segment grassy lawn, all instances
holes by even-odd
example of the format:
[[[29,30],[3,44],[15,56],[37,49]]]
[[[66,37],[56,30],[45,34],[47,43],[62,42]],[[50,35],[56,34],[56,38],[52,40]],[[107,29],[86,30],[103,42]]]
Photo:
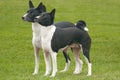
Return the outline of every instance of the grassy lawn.
[[[82,54],[81,53],[81,57],[84,63],[83,65],[83,69],[82,73],[78,75],[74,75],[73,73],[75,66],[74,58],[73,55],[69,49],[69,51],[71,59],[72,59],[70,68],[68,72],[62,73],[59,72],[61,70],[64,68],[65,61],[61,52],[59,52],[58,57],[58,70],[59,70],[56,76],[54,79],[49,77],[45,77],[43,76],[45,72],[45,64],[42,51],[42,49],[40,53],[40,67],[39,74],[35,76],[31,76],[34,69],[34,57],[32,43],[31,44],[32,34],[31,23],[24,22],[21,18],[23,15],[28,9],[28,0],[0,0],[0,80],[120,80],[120,27],[120,0],[32,0],[33,2],[36,6],[38,5],[39,1],[42,1],[47,7],[48,12],[49,11],[56,7],[56,15],[55,22],[64,21],[70,21],[74,23],[81,19],[86,21],[89,29],[89,33],[92,39],[92,45],[90,54],[92,65],[92,75],[91,77],[87,77],[87,66],[85,62],[85,60]]]

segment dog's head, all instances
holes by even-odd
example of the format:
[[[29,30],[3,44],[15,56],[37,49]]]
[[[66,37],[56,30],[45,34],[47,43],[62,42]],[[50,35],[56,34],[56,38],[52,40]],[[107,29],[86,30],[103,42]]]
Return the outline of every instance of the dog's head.
[[[40,24],[44,26],[48,26],[53,24],[54,20],[55,13],[55,9],[53,9],[50,13],[44,12],[42,13],[34,19],[34,21],[39,23]]]
[[[42,2],[39,4],[37,8],[34,8],[34,6],[31,0],[29,0],[29,10],[27,12],[22,18],[24,21],[33,22],[34,22],[34,18],[43,12],[46,12],[46,8],[45,5],[42,4]]]

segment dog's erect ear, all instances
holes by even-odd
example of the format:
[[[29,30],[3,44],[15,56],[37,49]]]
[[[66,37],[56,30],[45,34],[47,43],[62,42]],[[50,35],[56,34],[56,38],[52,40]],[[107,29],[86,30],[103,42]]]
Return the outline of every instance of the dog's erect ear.
[[[55,18],[54,17],[55,15],[55,11],[57,10],[53,9],[50,13],[51,17]]]
[[[31,0],[29,0],[29,8],[34,8],[34,6]]]
[[[42,11],[45,12],[46,12],[46,8],[44,4],[42,7]]]
[[[40,12],[46,12],[46,9],[45,4],[44,6],[42,2],[41,2],[36,9]]]

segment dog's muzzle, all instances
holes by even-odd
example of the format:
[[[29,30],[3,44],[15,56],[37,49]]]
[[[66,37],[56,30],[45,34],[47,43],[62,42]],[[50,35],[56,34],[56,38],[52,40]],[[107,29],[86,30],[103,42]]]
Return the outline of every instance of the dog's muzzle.
[[[22,20],[26,21],[25,17],[22,17]]]
[[[24,20],[24,17],[21,18]]]

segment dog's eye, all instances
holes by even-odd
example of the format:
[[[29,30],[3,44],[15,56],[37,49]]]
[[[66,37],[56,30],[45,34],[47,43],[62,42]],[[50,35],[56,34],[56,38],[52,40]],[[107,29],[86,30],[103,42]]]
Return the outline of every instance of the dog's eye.
[[[45,14],[42,14],[42,16],[45,16]]]
[[[26,12],[29,13],[29,11]]]
[[[31,10],[29,13],[33,13]]]

